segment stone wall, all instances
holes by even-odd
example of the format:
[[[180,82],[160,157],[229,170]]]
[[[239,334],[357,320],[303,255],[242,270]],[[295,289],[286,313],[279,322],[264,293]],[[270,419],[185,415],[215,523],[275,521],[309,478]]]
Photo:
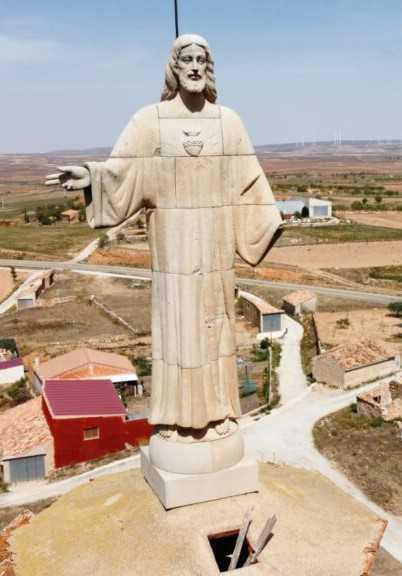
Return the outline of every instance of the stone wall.
[[[349,389],[357,387],[364,383],[371,382],[383,377],[389,376],[395,373],[399,370],[399,365],[395,358],[393,358],[388,360],[367,366],[345,372],[344,381],[344,388]]]
[[[312,373],[314,378],[317,382],[321,382],[333,387],[343,388],[344,384],[344,372],[335,361],[335,360],[330,357],[324,356],[316,356],[312,362]]]
[[[357,397],[357,406],[358,414],[370,417],[381,417],[385,420],[390,420],[402,418],[402,383],[393,382],[381,384],[368,392]]]

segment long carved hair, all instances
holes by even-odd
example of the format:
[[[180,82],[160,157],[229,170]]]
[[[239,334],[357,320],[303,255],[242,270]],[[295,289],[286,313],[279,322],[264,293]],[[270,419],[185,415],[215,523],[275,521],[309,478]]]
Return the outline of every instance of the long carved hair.
[[[205,51],[207,61],[206,74],[206,84],[204,92],[205,97],[210,103],[215,103],[217,98],[216,84],[214,72],[214,63],[207,41],[202,37],[197,35],[187,34],[178,37],[175,41],[172,48],[169,60],[166,67],[165,83],[161,97],[161,101],[167,100],[171,100],[177,95],[179,88],[179,84],[177,74],[175,69],[181,50],[186,47],[195,44],[203,48]]]

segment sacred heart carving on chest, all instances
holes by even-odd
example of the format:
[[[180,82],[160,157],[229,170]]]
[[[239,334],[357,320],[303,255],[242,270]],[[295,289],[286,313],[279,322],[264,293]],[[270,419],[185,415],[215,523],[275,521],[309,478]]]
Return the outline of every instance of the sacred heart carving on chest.
[[[201,131],[193,131],[183,130],[183,145],[184,149],[188,155],[193,156],[199,156],[203,148],[204,143],[200,137]]]

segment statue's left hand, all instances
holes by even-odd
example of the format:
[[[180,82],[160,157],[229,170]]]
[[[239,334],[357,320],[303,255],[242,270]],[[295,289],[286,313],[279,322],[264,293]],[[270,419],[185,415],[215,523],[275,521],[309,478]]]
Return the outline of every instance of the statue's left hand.
[[[91,179],[89,170],[85,167],[81,166],[63,166],[57,168],[61,171],[56,174],[47,175],[45,185],[50,186],[59,184],[68,190],[78,190],[88,188],[91,184]]]

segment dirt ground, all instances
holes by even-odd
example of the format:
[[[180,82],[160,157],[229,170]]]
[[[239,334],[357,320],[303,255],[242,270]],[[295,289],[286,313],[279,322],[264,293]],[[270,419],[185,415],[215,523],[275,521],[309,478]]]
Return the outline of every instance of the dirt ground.
[[[351,339],[366,338],[372,339],[381,342],[386,349],[391,353],[402,353],[402,339],[397,337],[402,333],[402,319],[394,316],[385,308],[381,309],[374,308],[372,309],[353,310],[337,312],[319,312],[315,315],[319,336],[322,343],[334,345],[340,344]],[[344,327],[340,327],[337,321],[347,319],[349,326]]]
[[[394,423],[385,422],[357,415],[352,408],[348,407],[322,419],[315,425],[313,432],[315,442],[317,447],[326,457],[335,462],[340,469],[373,501],[388,511],[398,516],[402,516],[402,442],[399,430]]]
[[[355,212],[344,212],[339,215],[346,219],[350,220],[357,223],[374,226],[385,227],[400,229],[402,228],[402,212],[389,211],[387,212]]]
[[[63,272],[56,274],[55,284],[40,299],[46,306],[33,308],[17,312],[13,310],[0,317],[0,333],[6,337],[15,337],[23,355],[36,353],[41,357],[59,354],[81,345],[114,351],[129,350],[136,355],[148,355],[150,348],[150,284],[136,283],[127,279],[100,277]],[[113,321],[95,306],[90,304],[89,299],[92,294],[131,324],[138,334],[138,337],[133,336],[125,327]],[[52,305],[59,298],[71,298],[70,302]]]
[[[276,513],[278,521],[268,545],[261,553],[258,566],[244,569],[244,574],[298,574],[306,576],[344,576],[363,573],[367,558],[367,546],[377,543],[383,527],[376,516],[317,473],[288,467],[265,464],[260,467],[260,493],[222,499],[212,502],[178,508],[166,513],[143,479],[140,471],[132,471],[96,479],[68,493],[13,536],[12,545],[18,576],[37,576],[89,574],[126,576],[130,574],[183,576],[201,574],[215,575],[219,573],[208,543],[207,535],[225,531],[239,526],[246,510],[253,507],[249,538],[254,546],[269,514]],[[289,541],[293,544],[289,553]],[[77,539],[77,525],[80,529]]]
[[[21,271],[16,271],[16,283],[13,279],[10,269],[0,269],[0,303],[22,282],[26,279],[28,273]]]
[[[389,241],[387,242],[373,242],[361,243],[359,242],[336,244],[302,246],[273,248],[269,254],[268,262],[279,263],[313,269],[311,270],[334,268],[363,268],[381,266],[402,265],[402,241]]]

